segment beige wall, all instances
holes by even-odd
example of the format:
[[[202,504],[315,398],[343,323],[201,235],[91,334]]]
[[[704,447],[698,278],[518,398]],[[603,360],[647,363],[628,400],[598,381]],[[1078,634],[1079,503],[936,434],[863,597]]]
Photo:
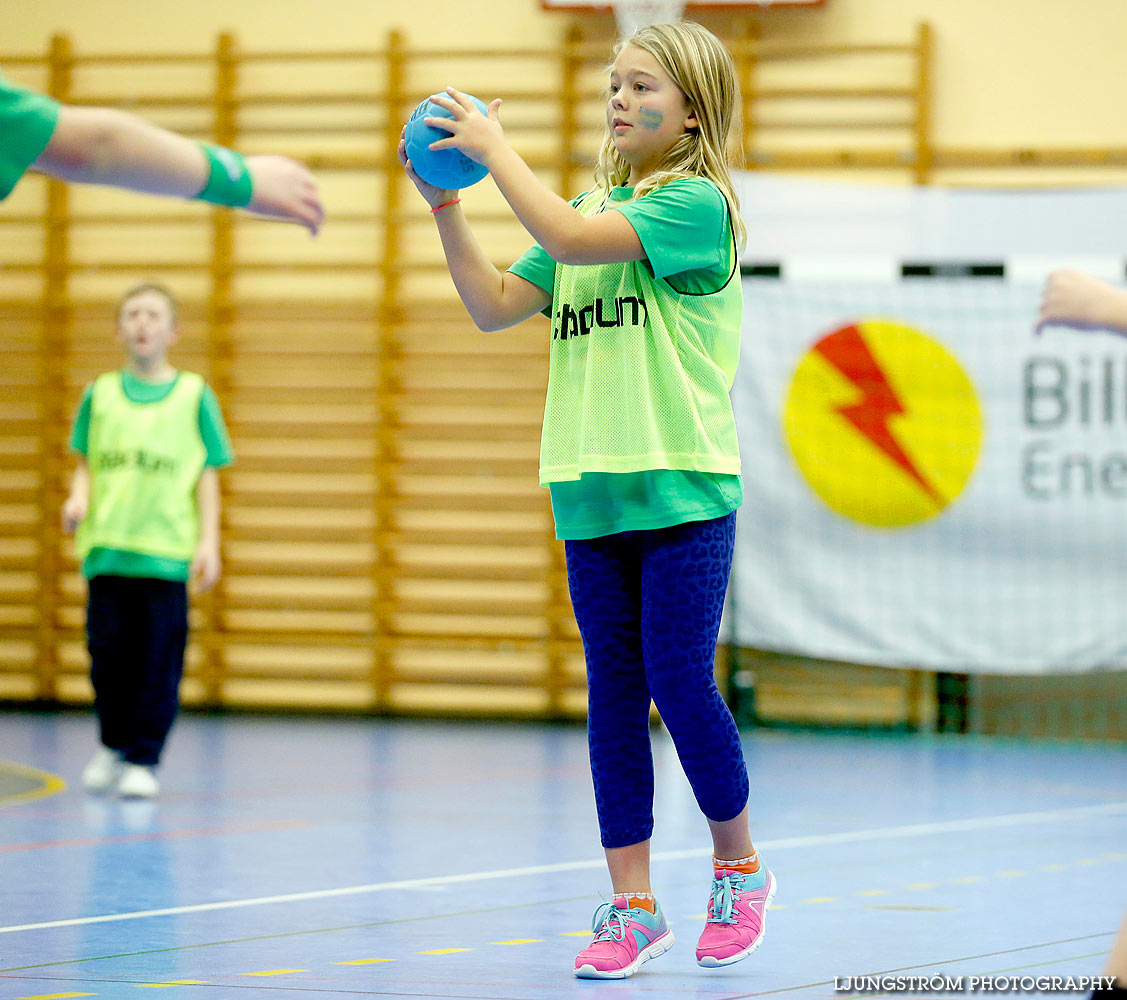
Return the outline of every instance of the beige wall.
[[[1127,1],[1115,0],[827,0],[824,9],[757,15],[766,37],[854,41],[904,41],[920,20],[930,21],[936,32],[935,101],[936,145],[1127,146],[1127,89],[1124,85],[1122,49],[1127,38]],[[353,48],[379,45],[391,27],[402,27],[414,46],[523,47],[552,44],[566,24],[566,15],[541,11],[538,0],[491,0],[457,4],[446,0],[325,0],[316,4],[299,0],[194,0],[189,4],[145,0],[6,0],[0,55],[41,51],[53,31],[68,31],[81,50],[150,51],[207,49],[220,29],[232,29],[246,49],[289,47]],[[506,83],[518,87],[519,81],[498,80],[497,91],[503,97]]]
[[[874,0],[827,0],[826,9],[813,17],[777,16],[764,20],[766,33],[830,41],[901,40],[921,21],[928,21],[935,30],[936,60],[934,71],[935,140],[938,145],[1127,145],[1127,90],[1123,85],[1121,48],[1127,35],[1127,3],[1118,0]]]

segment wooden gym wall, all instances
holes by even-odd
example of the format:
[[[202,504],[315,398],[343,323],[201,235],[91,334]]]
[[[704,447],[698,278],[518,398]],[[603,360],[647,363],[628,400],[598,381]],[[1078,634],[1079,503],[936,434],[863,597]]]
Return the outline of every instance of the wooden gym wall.
[[[113,332],[113,303],[130,283],[150,279],[167,282],[184,300],[184,334],[172,361],[205,376],[218,394],[234,438],[238,464],[222,474],[224,577],[214,592],[195,599],[184,703],[400,712],[458,712],[571,718],[584,712],[583,660],[546,493],[536,485],[537,450],[546,371],[546,322],[540,317],[500,335],[476,332],[454,294],[429,217],[394,156],[400,126],[419,99],[450,81],[485,96],[504,78],[506,134],[551,188],[572,195],[586,185],[602,122],[601,87],[610,38],[602,24],[586,36],[576,24],[553,49],[450,51],[419,49],[393,30],[379,50],[257,52],[222,34],[211,51],[143,57],[83,51],[59,35],[47,54],[0,53],[6,74],[68,102],[126,107],[178,131],[252,152],[283,152],[305,160],[319,175],[330,217],[321,238],[202,206],[27,178],[4,207],[0,266],[0,700],[82,703],[90,698],[83,644],[83,586],[58,517],[72,465],[65,442],[81,390],[96,374],[122,364]],[[907,183],[923,183],[970,160],[932,148],[930,118],[930,32],[925,24],[899,46],[769,44],[738,23],[726,37],[737,59],[745,98],[744,154],[752,168],[874,172]],[[504,268],[529,242],[487,181],[465,193],[464,207],[493,260]],[[882,722],[921,718],[919,678],[905,672],[862,694]],[[993,168],[1033,162],[1014,153],[979,165]]]

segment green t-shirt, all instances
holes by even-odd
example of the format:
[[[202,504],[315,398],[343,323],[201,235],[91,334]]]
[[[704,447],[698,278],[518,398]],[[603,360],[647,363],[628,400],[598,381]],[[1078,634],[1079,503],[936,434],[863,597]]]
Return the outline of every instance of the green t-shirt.
[[[687,179],[670,183],[633,202],[633,188],[614,188],[606,208],[618,210],[630,221],[647,255],[639,264],[651,284],[660,282],[668,310],[682,314],[680,295],[698,308],[690,319],[707,323],[713,316],[706,310],[723,292],[726,299],[716,314],[723,320],[693,340],[692,351],[711,350],[706,368],[711,396],[724,395],[716,422],[727,438],[727,452],[737,454],[727,395],[738,352],[741,295],[738,281],[732,282],[736,262],[726,200],[715,185],[705,179]],[[658,459],[651,469],[624,472],[581,469],[578,478],[562,478],[549,481],[558,538],[569,539],[588,538],[630,530],[643,530],[723,516],[742,503],[742,485],[739,473],[678,467],[662,468]],[[557,293],[557,263],[536,244],[509,269],[555,297]],[[596,304],[585,329],[593,330],[611,316],[612,308]],[[544,313],[555,318],[554,341],[559,335],[560,303],[554,302]],[[679,332],[675,321],[665,323],[659,336],[677,337]],[[671,466],[699,464],[692,459],[671,459],[665,463]],[[678,354],[672,364],[682,370],[682,357]],[[572,203],[582,205],[586,194]]]
[[[0,76],[0,201],[6,198],[29,167],[45,149],[57,124],[59,105],[54,99],[18,87]]]
[[[723,516],[741,505],[743,497],[741,477],[684,470],[653,470],[633,473],[585,473],[577,480],[550,483],[550,492],[557,537],[566,540],[594,538],[626,531],[659,529],[692,521],[708,520]]]
[[[102,575],[109,575],[185,581],[189,577],[189,562],[119,549],[94,547],[83,560],[82,573],[88,579]],[[205,465],[218,468],[230,465],[235,458],[218,402],[213,391],[205,385],[200,397],[198,416],[198,430],[206,452]],[[120,372],[122,389],[126,397],[133,402],[143,404],[160,402],[167,398],[177,383],[177,379],[162,383],[152,383],[139,379],[127,370]],[[72,449],[85,456],[88,452],[91,406],[93,384],[85,389],[73,426],[70,443]]]

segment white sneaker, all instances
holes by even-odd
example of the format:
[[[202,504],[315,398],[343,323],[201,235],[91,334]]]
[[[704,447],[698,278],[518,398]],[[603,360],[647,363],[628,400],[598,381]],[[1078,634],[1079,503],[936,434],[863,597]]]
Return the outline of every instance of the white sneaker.
[[[116,785],[123,765],[119,753],[103,745],[99,747],[86,766],[82,774],[82,783],[87,791],[93,793],[105,793]]]
[[[159,792],[159,784],[151,767],[125,763],[116,787],[119,796],[127,798],[154,798]]]

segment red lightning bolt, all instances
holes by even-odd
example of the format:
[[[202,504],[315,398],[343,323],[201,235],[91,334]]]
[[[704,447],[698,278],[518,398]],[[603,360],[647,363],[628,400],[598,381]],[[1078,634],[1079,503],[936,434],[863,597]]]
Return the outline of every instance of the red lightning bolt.
[[[834,332],[817,343],[814,349],[862,392],[862,397],[858,402],[838,407],[837,411],[914,480],[941,507],[947,503],[916,467],[888,426],[889,418],[906,412],[856,326],[849,326]]]

